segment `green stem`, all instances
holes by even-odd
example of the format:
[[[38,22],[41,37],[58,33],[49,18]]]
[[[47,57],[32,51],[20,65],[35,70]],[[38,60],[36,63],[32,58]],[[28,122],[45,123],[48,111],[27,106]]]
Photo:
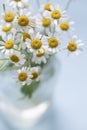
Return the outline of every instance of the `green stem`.
[[[7,58],[3,58],[5,59],[0,59],[1,60],[10,60]]]
[[[52,34],[54,35],[55,31],[55,25],[54,25]]]
[[[40,7],[40,2],[41,1],[37,0],[37,5],[39,9]]]
[[[6,67],[8,64],[8,62],[5,63],[7,64],[4,64],[1,68],[0,66],[0,71],[2,71],[7,68]]]
[[[12,49],[19,52],[21,52],[21,51],[15,48]]]
[[[72,1],[73,0],[68,0],[68,1],[65,7],[65,10],[68,10]]]
[[[19,46],[19,50],[21,50],[23,41],[23,36],[21,36],[21,40]]]
[[[20,16],[19,9],[18,5],[16,6],[18,15]]]
[[[5,3],[4,5],[3,3],[3,7],[4,13],[6,10]]]
[[[31,62],[29,54],[30,53],[26,53],[27,63],[28,66],[31,67]]]
[[[5,42],[2,38],[2,36],[0,36],[0,41]]]
[[[28,67],[31,67],[31,56],[28,52],[27,54],[27,51],[22,51],[23,55],[24,53],[26,57],[26,61],[28,61],[26,63]]]

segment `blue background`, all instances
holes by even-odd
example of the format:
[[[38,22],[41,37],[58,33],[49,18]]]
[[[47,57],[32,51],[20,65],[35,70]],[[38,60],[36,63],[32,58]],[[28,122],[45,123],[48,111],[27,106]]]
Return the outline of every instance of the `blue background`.
[[[67,57],[66,53],[59,53],[57,56],[59,61],[61,65],[60,72],[58,76],[58,80],[54,81],[57,83],[55,84],[54,82],[55,88],[55,90],[53,98],[53,107],[51,111],[49,112],[47,118],[46,116],[46,120],[41,121],[35,128],[32,128],[32,130],[87,130],[87,0],[71,0],[73,1],[68,11],[69,14],[75,22],[75,26],[77,35],[82,39],[85,44],[84,48],[84,52],[79,56]],[[8,130],[11,128],[7,128],[8,126],[4,120],[2,119],[0,122],[0,130]],[[67,1],[68,0],[59,0],[58,2],[62,5],[64,5],[64,7]],[[35,0],[31,0],[31,2],[35,3]],[[57,0],[53,0],[53,2],[57,2]],[[43,0],[41,0],[41,3],[45,1]],[[2,0],[0,2],[0,6],[2,1]],[[36,7],[35,12],[37,8],[38,7]]]

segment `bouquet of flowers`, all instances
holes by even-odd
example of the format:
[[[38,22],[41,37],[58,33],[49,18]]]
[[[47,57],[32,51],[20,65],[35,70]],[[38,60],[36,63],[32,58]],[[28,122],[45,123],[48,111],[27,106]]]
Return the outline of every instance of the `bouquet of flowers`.
[[[67,51],[68,55],[72,54],[76,54],[78,55],[82,50],[83,43],[82,42],[75,34],[73,26],[74,23],[68,15],[66,10],[62,8],[59,4],[53,4],[49,2],[45,4],[40,6],[38,14],[33,14],[33,13],[28,0],[6,0],[8,1],[4,4],[3,5],[3,13],[1,14],[0,27],[0,54],[1,52],[0,59],[0,71],[7,69],[10,67],[15,70],[15,75],[13,76],[17,79],[15,80],[20,83],[20,86],[25,87],[23,86],[32,87],[32,83],[40,82],[41,76],[41,71],[48,61],[50,57],[57,53],[61,51]],[[63,41],[63,37],[65,37],[65,35],[68,40],[67,41]]]

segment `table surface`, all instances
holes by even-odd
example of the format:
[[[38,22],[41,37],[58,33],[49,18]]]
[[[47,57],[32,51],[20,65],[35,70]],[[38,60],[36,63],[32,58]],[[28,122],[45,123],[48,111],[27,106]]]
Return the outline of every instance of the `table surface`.
[[[58,75],[58,79],[56,82],[55,86],[55,90],[53,100],[53,107],[51,111],[49,112],[47,117],[45,121],[44,120],[34,128],[30,128],[33,130],[57,130],[87,130],[87,76],[87,45],[87,29],[87,0],[73,0],[73,1],[68,11],[72,18],[75,22],[75,26],[77,35],[82,39],[85,44],[84,48],[84,52],[79,56],[67,57],[66,53],[59,53],[58,56],[59,61],[61,65],[60,75]],[[9,126],[8,125],[3,118],[0,118],[0,129],[3,130],[10,130]],[[59,0],[60,4],[64,6],[67,0]],[[2,2],[6,0],[1,0]]]

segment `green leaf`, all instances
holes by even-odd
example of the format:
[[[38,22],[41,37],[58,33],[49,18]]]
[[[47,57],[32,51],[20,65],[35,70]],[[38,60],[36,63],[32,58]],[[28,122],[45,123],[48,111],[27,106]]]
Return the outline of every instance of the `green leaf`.
[[[0,41],[1,41],[5,42],[2,37],[1,35],[0,37]]]
[[[4,12],[6,9],[5,8],[5,4],[3,4],[3,8]]]

